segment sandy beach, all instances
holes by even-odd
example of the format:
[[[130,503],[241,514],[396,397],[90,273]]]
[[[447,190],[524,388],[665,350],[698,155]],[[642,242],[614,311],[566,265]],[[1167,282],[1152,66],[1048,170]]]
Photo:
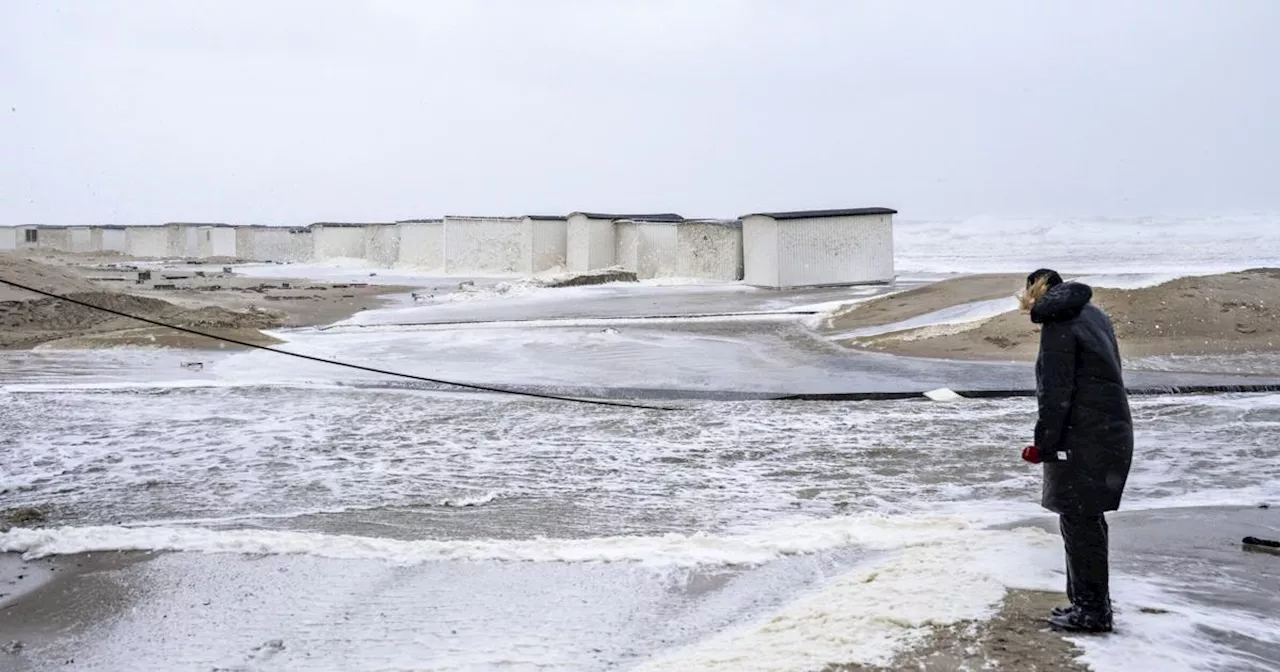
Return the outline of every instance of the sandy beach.
[[[1133,289],[1095,288],[1094,302],[1111,315],[1124,357],[1227,355],[1280,352],[1280,270],[1260,269],[1234,273],[1182,278],[1149,287]],[[944,325],[909,328],[840,340],[850,346],[894,354],[928,358],[999,361],[1027,361],[1034,359],[1038,345],[1038,329],[1017,309],[989,317]],[[870,301],[833,316],[825,327],[829,334],[885,326],[964,304],[1013,297],[1021,288],[1022,276],[968,276]]]
[[[387,305],[387,295],[408,293],[411,287],[362,283],[327,283],[287,278],[265,280],[228,273],[216,265],[188,269],[179,264],[156,268],[118,257],[90,257],[82,255],[48,254],[41,255],[0,253],[0,277],[97,306],[260,345],[280,343],[262,330],[330,324],[367,309]],[[0,349],[25,349],[39,346],[69,349],[134,346],[192,349],[234,349],[239,346],[156,327],[0,285]]]

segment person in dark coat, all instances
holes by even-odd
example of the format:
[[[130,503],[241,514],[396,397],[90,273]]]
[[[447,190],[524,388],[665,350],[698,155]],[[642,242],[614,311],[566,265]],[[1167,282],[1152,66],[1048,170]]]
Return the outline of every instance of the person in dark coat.
[[[1044,463],[1042,506],[1058,515],[1066,553],[1068,608],[1056,608],[1048,621],[1055,628],[1072,632],[1110,632],[1113,626],[1109,591],[1108,528],[1104,513],[1119,509],[1133,454],[1133,428],[1117,340],[1109,316],[1091,302],[1093,290],[1085,284],[1063,281],[1057,272],[1042,268],[1029,275],[1021,301],[1032,322],[1041,326],[1039,354],[1036,363],[1038,413],[1033,446],[1024,451],[1025,460]]]

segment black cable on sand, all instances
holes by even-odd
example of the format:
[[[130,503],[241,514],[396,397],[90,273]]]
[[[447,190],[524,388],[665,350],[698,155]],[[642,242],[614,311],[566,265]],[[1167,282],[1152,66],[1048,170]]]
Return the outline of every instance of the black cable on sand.
[[[1252,385],[1178,385],[1129,388],[1126,392],[1132,396],[1172,396],[1210,394],[1243,394],[1280,392],[1280,384],[1256,384]],[[799,393],[773,397],[778,401],[879,401],[924,398],[924,392],[850,392],[848,393]],[[1036,397],[1035,389],[980,389],[978,390],[951,390],[958,396],[967,399],[998,399]]]
[[[530,385],[514,389],[566,396],[642,400],[663,402],[678,401],[727,402],[876,402],[883,401],[932,400],[927,392],[917,389],[841,392],[784,393],[764,391],[684,388],[598,387],[594,386]],[[1127,393],[1132,396],[1176,396],[1218,394],[1280,393],[1280,383],[1243,385],[1178,385],[1131,387]],[[963,400],[1035,398],[1035,389],[1025,388],[973,389],[969,390],[944,388]],[[421,387],[412,383],[374,382],[352,382],[345,385],[362,389],[436,389]]]
[[[0,278],[1,283],[36,294],[156,326],[253,349],[257,349],[306,360],[338,366],[361,371],[472,390],[576,403],[650,410],[672,411],[681,409],[675,407],[653,406],[616,401],[577,398],[477,384],[457,382],[391,371],[291,352],[249,342],[165,323],[89,303]]]

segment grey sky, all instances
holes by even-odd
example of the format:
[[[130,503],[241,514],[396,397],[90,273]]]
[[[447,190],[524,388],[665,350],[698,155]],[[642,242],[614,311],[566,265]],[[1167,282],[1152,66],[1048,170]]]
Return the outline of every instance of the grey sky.
[[[1203,214],[1280,209],[1280,3],[1273,0],[982,1],[656,0],[379,0],[0,0],[0,224],[196,221],[303,223],[319,220],[379,220],[450,214],[558,213],[577,209],[680,212],[690,216],[731,216],[754,210],[888,205],[913,218],[979,215]]]

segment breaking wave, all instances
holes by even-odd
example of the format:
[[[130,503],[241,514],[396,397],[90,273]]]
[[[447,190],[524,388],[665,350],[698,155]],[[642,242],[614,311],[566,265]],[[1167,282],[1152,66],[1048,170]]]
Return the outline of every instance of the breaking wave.
[[[920,517],[893,517],[869,513],[828,519],[790,521],[736,535],[714,535],[705,533],[599,537],[583,539],[482,540],[402,540],[358,536],[270,530],[217,530],[194,527],[148,527],[94,526],[12,530],[0,534],[0,551],[23,553],[27,559],[101,551],[177,551],[266,555],[301,554],[334,559],[366,559],[408,564],[447,560],[533,562],[627,562],[661,566],[754,566],[792,555],[809,554],[849,546],[884,550],[975,534],[980,529],[974,521],[952,516]]]

